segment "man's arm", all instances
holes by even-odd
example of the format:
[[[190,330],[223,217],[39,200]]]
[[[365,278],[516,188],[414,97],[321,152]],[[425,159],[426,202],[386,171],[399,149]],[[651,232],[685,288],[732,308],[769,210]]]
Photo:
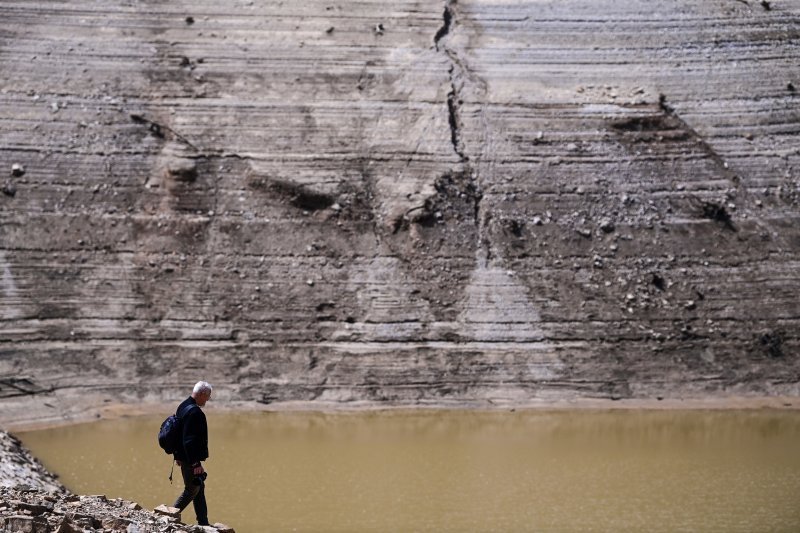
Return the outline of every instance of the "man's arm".
[[[193,466],[193,475],[198,476],[205,472],[200,462],[206,458],[207,438],[207,425],[205,417],[200,408],[194,408],[187,413],[184,425],[184,436],[183,434],[184,447],[189,464]]]

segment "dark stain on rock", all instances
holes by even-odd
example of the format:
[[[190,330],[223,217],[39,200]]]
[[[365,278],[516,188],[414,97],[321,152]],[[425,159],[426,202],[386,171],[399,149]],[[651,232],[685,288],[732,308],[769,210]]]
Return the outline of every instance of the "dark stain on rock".
[[[42,304],[39,308],[37,318],[41,320],[54,319],[75,318],[76,314],[76,310],[72,307],[52,304]]]
[[[37,384],[31,379],[26,377],[16,378],[0,378],[0,398],[5,398],[41,394],[45,394],[53,391],[53,387],[45,388]]]
[[[477,188],[476,184],[468,175],[468,171],[446,173],[436,181],[435,188],[438,193],[434,203],[428,211],[446,209],[454,214],[460,215],[464,218],[471,219],[477,226],[479,206],[483,193]]]
[[[275,181],[270,186],[271,190],[286,198],[292,206],[305,210],[314,211],[328,208],[335,203],[335,199],[332,195],[316,191],[306,186],[288,181]]]
[[[668,115],[661,114],[655,115],[636,116],[625,120],[612,122],[609,126],[611,130],[623,136],[628,142],[675,142],[689,140],[690,134],[682,126],[680,122]]]
[[[2,189],[2,193],[7,196],[12,198],[16,196],[17,191],[16,187],[13,183],[9,182],[7,182],[3,185]]]

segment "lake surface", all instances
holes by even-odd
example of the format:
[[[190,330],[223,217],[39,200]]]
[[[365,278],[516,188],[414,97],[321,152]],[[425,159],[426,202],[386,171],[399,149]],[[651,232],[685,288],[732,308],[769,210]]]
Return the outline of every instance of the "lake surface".
[[[539,411],[510,412],[428,411],[327,414],[313,413],[218,413],[207,407],[210,435],[207,490],[211,521],[226,522],[240,533],[283,532],[679,532],[800,532],[800,413],[793,411]],[[172,504],[180,490],[179,473],[173,486],[168,480],[171,459],[158,448],[156,435],[163,416],[119,419],[18,434],[25,444],[77,494],[101,494],[133,500],[151,508],[162,503]],[[183,514],[185,522],[195,521],[191,505]]]

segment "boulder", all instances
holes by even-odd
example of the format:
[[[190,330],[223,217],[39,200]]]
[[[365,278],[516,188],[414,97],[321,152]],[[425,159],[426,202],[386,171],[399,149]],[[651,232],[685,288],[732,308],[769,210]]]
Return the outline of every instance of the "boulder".
[[[68,518],[64,517],[55,531],[55,533],[83,533],[83,528]]]
[[[18,177],[22,177],[25,173],[25,169],[23,165],[16,163],[12,165],[11,172],[13,176]]]
[[[173,518],[180,520],[180,509],[162,504],[153,509],[156,514]]]
[[[129,525],[132,524],[132,521],[124,518],[118,517],[109,517],[101,519],[101,524],[103,528],[115,531],[127,531]]]
[[[14,515],[3,518],[0,518],[0,525],[4,526],[3,530],[18,533],[50,533],[50,529],[45,519],[41,517],[34,517],[22,515]]]
[[[20,510],[29,513],[34,516],[38,516],[43,514],[47,512],[52,512],[54,506],[50,505],[45,505],[33,504],[20,501],[10,502],[14,505]]]

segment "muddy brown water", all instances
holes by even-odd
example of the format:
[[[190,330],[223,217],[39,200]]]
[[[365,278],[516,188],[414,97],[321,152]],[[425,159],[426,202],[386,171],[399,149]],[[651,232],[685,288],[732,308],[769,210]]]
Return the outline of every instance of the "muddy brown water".
[[[228,523],[240,533],[276,531],[323,532],[507,532],[636,531],[781,532],[800,531],[800,413],[793,411],[566,411],[491,412],[439,411],[336,413],[221,413],[208,408],[211,458],[207,462],[207,490],[211,520]],[[162,417],[149,416],[96,422],[18,434],[23,441],[73,492],[131,499],[151,508],[161,503],[172,503],[180,488],[167,480],[171,460],[157,447],[155,436]],[[190,507],[183,515],[187,523],[195,519]]]

